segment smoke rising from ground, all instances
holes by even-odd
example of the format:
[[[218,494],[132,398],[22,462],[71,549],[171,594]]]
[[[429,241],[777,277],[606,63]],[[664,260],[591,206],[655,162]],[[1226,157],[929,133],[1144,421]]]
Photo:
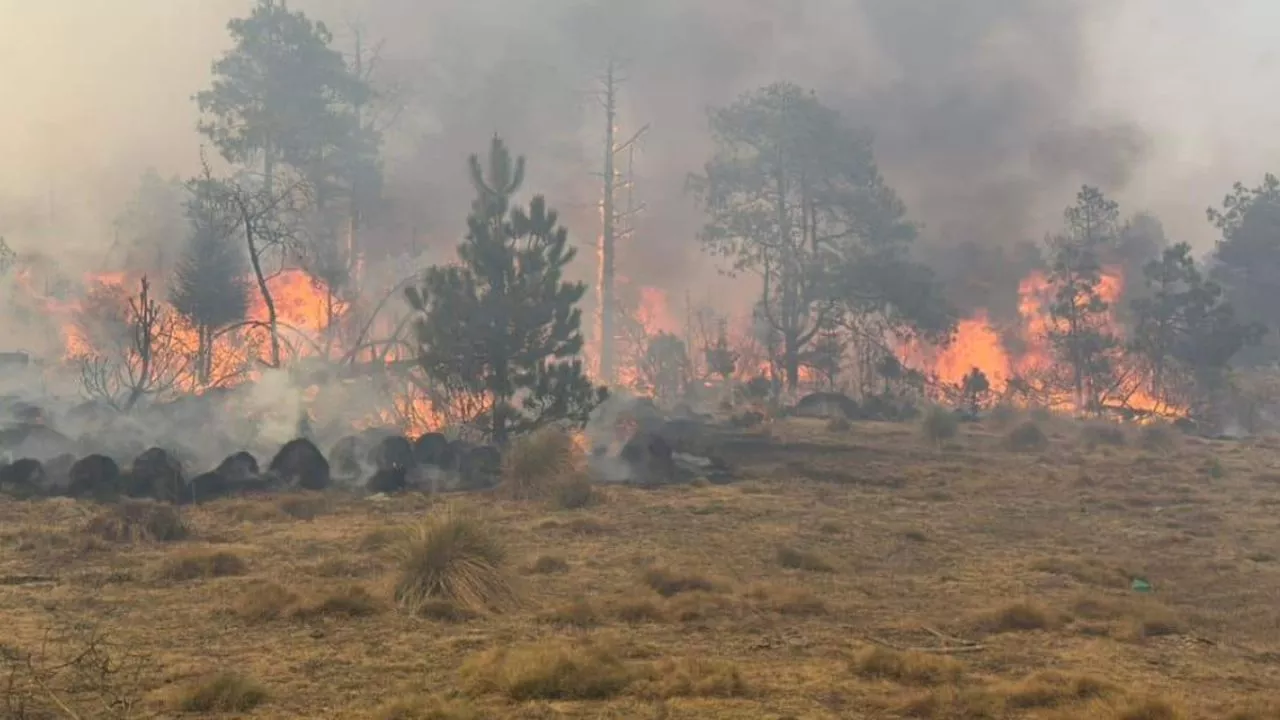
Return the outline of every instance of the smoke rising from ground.
[[[654,0],[637,4],[602,0],[292,0],[332,28],[340,47],[351,52],[357,23],[367,46],[383,42],[377,81],[394,87],[405,106],[387,138],[387,203],[368,239],[389,253],[428,251],[429,260],[449,256],[471,199],[463,161],[497,131],[530,160],[527,190],[545,193],[564,215],[581,250],[581,278],[590,277],[590,246],[597,232],[602,115],[597,102],[598,78],[610,53],[624,60],[620,136],[651,123],[637,158],[635,197],[648,205],[622,252],[621,271],[636,282],[730,298],[693,239],[702,219],[682,185],[709,152],[705,111],[763,83],[784,79],[805,85],[873,131],[883,170],[924,228],[922,243],[946,270],[957,246],[1008,247],[1051,231],[1080,183],[1098,184],[1121,199],[1128,212],[1149,209],[1161,216],[1172,236],[1206,247],[1213,236],[1201,213],[1237,179],[1251,180],[1271,166],[1280,144],[1264,132],[1280,118],[1280,107],[1257,89],[1280,73],[1264,29],[1280,18],[1268,0],[973,0],[959,4],[920,0]],[[192,95],[207,85],[210,62],[227,44],[225,20],[246,11],[250,0],[87,0],[75,6],[0,0],[0,71],[9,95],[0,122],[0,231],[15,247],[55,250],[92,271],[116,241],[110,224],[145,168],[156,167],[162,176],[192,174],[199,160]],[[993,302],[987,278],[967,277],[966,304]],[[990,266],[992,281],[1009,274]]]

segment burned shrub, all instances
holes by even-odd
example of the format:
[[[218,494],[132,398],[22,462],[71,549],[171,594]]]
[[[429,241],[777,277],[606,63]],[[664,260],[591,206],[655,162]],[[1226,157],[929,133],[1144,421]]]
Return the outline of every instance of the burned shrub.
[[[502,467],[502,456],[496,447],[489,445],[470,447],[460,457],[459,466],[460,488],[464,490],[481,490],[495,487],[501,479]]]
[[[231,495],[233,491],[231,484],[226,477],[215,470],[203,473],[191,479],[190,484],[190,500],[195,503],[204,502]]]
[[[214,471],[233,485],[250,484],[258,477],[260,469],[256,458],[248,452],[242,451],[227,456]]]
[[[185,482],[182,463],[173,455],[163,448],[153,447],[140,454],[133,462],[129,479],[127,483],[126,493],[132,497],[149,497],[164,502],[174,503],[189,499],[189,489]]]
[[[20,499],[25,499],[38,495],[42,492],[46,475],[44,465],[37,460],[30,458],[22,458],[11,464],[0,467],[0,493]]]
[[[1016,427],[1005,437],[1005,445],[1008,450],[1015,452],[1038,452],[1047,448],[1049,444],[1049,438],[1034,420],[1027,420]]]
[[[416,464],[412,445],[405,437],[398,435],[383,438],[371,449],[367,457],[369,464],[374,466],[378,470],[404,470],[412,467]]]
[[[336,476],[345,478],[356,477],[362,475],[362,467],[358,457],[360,439],[353,435],[347,435],[338,440],[331,448],[328,456],[332,471]]]
[[[860,411],[857,402],[841,392],[822,392],[812,393],[801,398],[796,404],[792,412],[797,417],[850,420],[858,417]]]
[[[417,463],[421,465],[431,465],[442,468],[451,467],[454,463],[447,438],[441,433],[432,432],[421,435],[413,444],[413,454]]]
[[[286,443],[270,462],[269,468],[285,485],[311,490],[324,490],[330,485],[330,468],[328,462],[312,442],[305,438],[297,438]]]
[[[70,482],[70,470],[76,461],[76,457],[69,453],[64,453],[44,462],[45,477],[43,483],[43,489],[51,494],[57,494],[65,491]]]
[[[122,476],[118,465],[114,459],[100,454],[93,454],[84,457],[75,462],[69,470],[69,481],[67,493],[72,498],[93,498],[101,500],[112,499],[120,494],[122,483]]]
[[[394,493],[404,491],[407,487],[407,475],[408,471],[404,466],[396,467],[379,468],[368,479],[365,484],[365,489],[371,493]]]
[[[655,485],[675,482],[675,465],[672,446],[663,435],[638,432],[629,439],[620,452],[620,457],[632,469],[632,475],[641,485]]]

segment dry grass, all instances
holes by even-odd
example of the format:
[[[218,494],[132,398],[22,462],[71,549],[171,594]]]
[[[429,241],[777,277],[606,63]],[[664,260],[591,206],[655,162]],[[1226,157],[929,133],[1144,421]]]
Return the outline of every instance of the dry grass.
[[[900,651],[875,645],[863,651],[851,662],[851,670],[861,677],[890,680],[901,684],[930,686],[959,681],[965,668],[959,661],[948,657],[908,651]]]
[[[801,550],[788,546],[780,546],[776,552],[777,561],[783,568],[803,570],[812,572],[831,573],[835,571],[835,567],[815,553]]]
[[[84,529],[87,534],[111,543],[170,542],[184,540],[191,534],[174,506],[150,501],[130,501],[122,502],[108,507],[91,518]]]
[[[1049,439],[1040,426],[1034,419],[1023,422],[1010,431],[1005,440],[1006,448],[1014,452],[1037,452],[1046,449],[1049,444]]]
[[[231,672],[222,672],[198,682],[185,689],[176,702],[177,709],[191,713],[243,713],[254,709],[267,700],[268,694],[261,685],[239,674]]]
[[[1005,433],[984,423],[965,426],[943,454],[924,446],[914,425],[857,422],[847,435],[832,435],[821,420],[793,418],[773,421],[770,438],[743,433],[720,451],[742,482],[705,487],[607,488],[608,501],[584,511],[559,511],[552,496],[516,501],[496,492],[472,497],[485,507],[481,516],[432,515],[431,525],[464,516],[470,529],[441,535],[436,555],[421,549],[424,500],[411,494],[392,502],[330,494],[317,513],[280,510],[302,496],[241,498],[179,509],[188,540],[173,548],[137,522],[108,541],[85,531],[92,517],[115,508],[63,499],[0,503],[0,673],[13,648],[38,649],[49,620],[102,629],[117,647],[151,660],[133,683],[149,714],[179,717],[181,701],[224,667],[267,686],[271,697],[250,710],[193,710],[185,716],[283,720],[300,717],[465,720],[477,718],[703,718],[707,720],[858,717],[1017,720],[1274,717],[1272,654],[1280,643],[1273,617],[1280,579],[1280,543],[1275,534],[1275,439],[1237,442],[1184,438],[1173,455],[1140,449],[1142,428],[1130,427],[1132,449],[1079,452],[1080,425],[1061,417],[1040,423],[1055,441],[1037,452],[1003,452]],[[436,591],[407,612],[391,612],[413,546],[419,549],[417,567],[456,568],[472,557],[516,587],[499,614]],[[818,558],[837,573],[782,567],[779,546]],[[243,574],[226,575],[211,556],[222,551],[244,560]],[[1149,579],[1157,591],[1145,595],[1129,589],[1134,575]],[[1208,483],[1200,471],[1217,457],[1223,477]]]
[[[192,550],[177,553],[166,558],[161,565],[157,573],[158,577],[172,581],[185,581],[204,578],[213,578],[246,575],[248,571],[248,563],[235,553],[223,550]]]
[[[921,422],[921,432],[926,441],[936,446],[940,446],[945,442],[956,437],[959,431],[959,419],[953,411],[934,405],[927,410]]]
[[[697,591],[710,592],[716,589],[716,585],[702,575],[687,573],[681,573],[666,567],[652,567],[645,571],[643,578],[645,583],[661,596],[669,598],[678,594]]]
[[[417,614],[425,603],[442,600],[474,612],[501,608],[514,600],[514,593],[505,569],[506,551],[493,529],[477,518],[451,512],[431,518],[409,531],[396,548],[399,565],[399,576],[394,589],[394,600],[412,614]]]
[[[275,502],[275,506],[280,512],[289,517],[300,520],[313,520],[334,510],[334,502],[331,497],[322,493],[312,492],[299,493],[283,496]]]
[[[1176,450],[1180,444],[1182,435],[1175,427],[1163,422],[1155,422],[1142,426],[1139,437],[1139,444],[1141,448],[1149,452],[1158,453],[1167,453]]]
[[[525,647],[492,649],[468,661],[461,670],[466,689],[474,695],[499,693],[514,701],[547,700],[603,700],[619,695],[637,678],[637,673],[610,649],[591,645],[549,642]]]
[[[584,508],[596,504],[601,501],[601,495],[585,473],[574,473],[553,483],[550,489],[550,500],[553,507],[558,509],[567,510]]]
[[[1080,431],[1080,439],[1082,443],[1091,448],[1102,446],[1113,447],[1122,447],[1128,444],[1128,438],[1124,427],[1113,422],[1093,421],[1084,424]]]
[[[548,498],[558,493],[556,489],[581,470],[581,453],[573,437],[560,429],[548,427],[515,439],[505,453],[503,460],[501,489],[504,494],[514,499],[537,499]]]

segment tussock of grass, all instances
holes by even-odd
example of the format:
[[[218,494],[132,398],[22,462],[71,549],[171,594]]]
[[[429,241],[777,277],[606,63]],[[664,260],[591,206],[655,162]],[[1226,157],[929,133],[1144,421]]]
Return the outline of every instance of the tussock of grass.
[[[331,497],[318,492],[316,493],[297,493],[284,496],[276,500],[276,507],[287,516],[300,520],[310,520],[333,511],[333,501]]]
[[[1119,709],[1114,716],[1115,720],[1179,720],[1185,716],[1173,703],[1157,698],[1150,698],[1133,702]]]
[[[414,615],[428,601],[443,600],[472,611],[500,608],[514,600],[514,593],[504,569],[507,553],[490,528],[476,518],[451,513],[429,520],[408,532],[396,548],[400,566],[400,573],[394,589],[395,602]]]
[[[637,684],[634,692],[641,697],[661,699],[680,698],[739,698],[749,695],[749,687],[735,663],[708,658],[685,658],[673,659],[667,658],[655,662],[645,674],[649,677]]]
[[[415,613],[417,617],[438,622],[451,623],[463,623],[475,619],[481,615],[477,612],[448,600],[428,600],[417,607]]]
[[[684,573],[679,573],[669,568],[661,567],[652,567],[645,571],[643,578],[645,584],[664,597],[669,598],[681,593],[697,591],[710,592],[715,591],[715,586],[711,581],[700,575]]]
[[[1058,620],[1052,612],[1040,604],[1028,601],[1014,603],[986,614],[979,619],[977,625],[980,630],[991,633],[1021,632],[1050,629],[1056,625]]]
[[[370,552],[378,551],[393,545],[397,539],[397,532],[389,528],[380,528],[365,533],[361,538],[358,544],[359,549],[363,551]]]
[[[643,597],[627,597],[611,604],[609,608],[612,615],[621,621],[630,624],[658,623],[667,620],[667,615],[664,609],[653,598]]]
[[[746,594],[747,598],[753,601],[760,609],[791,617],[816,617],[826,615],[828,611],[827,604],[807,590],[790,586],[773,586],[759,585],[750,589]]]
[[[501,490],[510,498],[525,500],[552,497],[558,485],[580,470],[581,453],[572,437],[558,428],[544,428],[531,434],[517,438],[505,452],[503,459]]]
[[[1155,453],[1168,453],[1177,449],[1181,441],[1181,434],[1177,429],[1165,422],[1153,422],[1143,426],[1139,436],[1139,445],[1144,450]]]
[[[917,652],[902,651],[876,646],[863,651],[851,662],[851,670],[860,677],[885,679],[906,685],[932,686],[958,681],[963,674],[964,666],[952,658]]]
[[[212,578],[245,575],[248,570],[247,563],[236,554],[226,551],[205,551],[201,550],[177,553],[165,559],[158,572],[160,578],[175,581],[183,581],[204,578]]]
[[[109,507],[90,519],[85,529],[88,534],[111,543],[171,542],[185,539],[191,534],[174,506],[150,501],[130,500]]]
[[[1015,452],[1036,452],[1044,450],[1049,444],[1049,439],[1040,426],[1033,420],[1027,420],[1015,427],[1005,438],[1005,447],[1009,450]]]
[[[1100,594],[1091,594],[1078,597],[1071,608],[1077,616],[1091,620],[1103,620],[1116,623],[1112,634],[1121,639],[1134,640],[1178,634],[1185,632],[1185,624],[1175,611],[1153,599],[1143,598],[1114,597]]]
[[[1094,560],[1088,559],[1055,557],[1040,559],[1031,565],[1031,569],[1051,574],[1069,576],[1082,583],[1104,587],[1123,587],[1128,585],[1130,576],[1122,570],[1106,566]]]
[[[1116,447],[1124,447],[1128,441],[1124,428],[1117,424],[1103,421],[1093,421],[1083,425],[1080,430],[1080,439],[1087,447],[1092,448],[1101,446]]]
[[[636,678],[636,673],[613,652],[606,648],[588,645],[573,645],[562,643],[547,643],[510,649],[496,648],[469,660],[463,665],[462,674],[465,686],[472,695],[499,693],[514,701],[521,702],[536,700],[605,700],[621,694]]]
[[[555,508],[567,510],[584,508],[600,502],[601,496],[588,476],[584,473],[575,473],[553,484],[551,488],[551,503]]]
[[[264,622],[274,620],[287,614],[298,601],[296,594],[277,584],[269,583],[256,583],[245,591],[231,608],[232,613],[243,620],[251,622]]]
[[[741,616],[741,606],[735,599],[719,594],[703,591],[695,591],[677,595],[667,601],[668,617],[677,621],[687,623],[704,622],[720,619],[735,619]]]
[[[447,700],[434,698],[408,697],[394,700],[381,706],[370,716],[370,720],[481,720],[487,716],[468,702],[460,700]]]
[[[582,628],[588,628],[600,625],[602,621],[601,615],[594,605],[585,598],[579,597],[543,613],[540,617],[541,621],[550,624]]]
[[[814,572],[831,573],[835,571],[834,567],[823,558],[811,552],[799,550],[789,546],[780,546],[777,550],[777,561],[783,568],[796,569]]]
[[[949,685],[944,685],[909,700],[896,710],[900,716],[912,718],[930,718],[940,720],[997,720],[1006,716],[1003,699],[983,688],[960,688]]]
[[[560,557],[548,555],[541,555],[528,567],[528,572],[532,574],[555,574],[567,572],[569,569],[569,564]]]
[[[249,711],[263,703],[268,697],[266,690],[259,684],[241,675],[230,672],[223,672],[191,686],[178,698],[177,706],[180,711],[198,713],[241,713]]]
[[[1000,431],[1007,429],[1018,419],[1019,411],[1014,407],[1008,404],[1000,403],[991,408],[987,416],[985,424],[992,429]]]
[[[945,408],[934,406],[927,411],[921,423],[921,430],[925,439],[936,447],[957,436],[959,429],[959,420],[955,413]]]
[[[306,603],[293,608],[290,614],[294,617],[302,619],[320,617],[367,617],[376,614],[382,610],[382,604],[367,589],[359,585],[344,585],[329,593],[321,595]]]
[[[826,424],[826,430],[831,433],[835,433],[839,434],[848,433],[852,428],[852,424],[848,419],[840,417],[836,417],[830,419]]]
[[[1051,708],[1114,696],[1121,692],[1119,687],[1104,680],[1089,676],[1073,675],[1050,671],[1044,671],[1032,675],[1018,682],[1005,687],[1002,692],[1007,707],[1020,710],[1036,708]]]

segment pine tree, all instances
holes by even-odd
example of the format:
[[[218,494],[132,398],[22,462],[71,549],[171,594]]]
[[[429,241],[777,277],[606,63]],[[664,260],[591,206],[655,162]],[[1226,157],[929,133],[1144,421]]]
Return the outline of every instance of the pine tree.
[[[1069,370],[1071,376],[1061,384],[1072,393],[1077,408],[1092,412],[1100,411],[1103,396],[1111,386],[1115,370],[1112,357],[1119,341],[1107,326],[1110,306],[1101,293],[1102,275],[1101,254],[1114,247],[1118,231],[1118,206],[1095,188],[1085,186],[1078,195],[1077,204],[1064,211],[1067,232],[1051,241],[1053,253],[1049,279],[1054,293],[1049,310],[1052,320],[1048,333],[1048,339]]]
[[[176,268],[170,296],[174,309],[197,329],[196,377],[201,384],[209,383],[212,372],[212,348],[217,332],[245,318],[248,308],[247,268],[242,250],[236,238],[234,221],[223,213],[213,194],[212,181],[205,179],[191,182],[191,193],[186,210],[190,231],[187,247]]]
[[[488,402],[487,433],[496,444],[504,444],[511,435],[529,432],[547,423],[564,420],[584,424],[590,411],[605,398],[606,389],[593,387],[576,355],[582,350],[581,311],[576,307],[586,291],[585,284],[562,281],[563,271],[576,254],[567,243],[567,230],[558,224],[558,216],[541,195],[533,197],[527,210],[511,206],[511,197],[523,184],[525,165],[523,157],[513,158],[499,137],[493,137],[486,171],[476,154],[470,157],[471,180],[477,194],[468,221],[468,236],[458,248],[459,265],[427,268],[420,288],[409,288],[406,293],[410,305],[420,314],[415,323],[419,347],[419,363],[429,378],[442,386],[485,398]]]

